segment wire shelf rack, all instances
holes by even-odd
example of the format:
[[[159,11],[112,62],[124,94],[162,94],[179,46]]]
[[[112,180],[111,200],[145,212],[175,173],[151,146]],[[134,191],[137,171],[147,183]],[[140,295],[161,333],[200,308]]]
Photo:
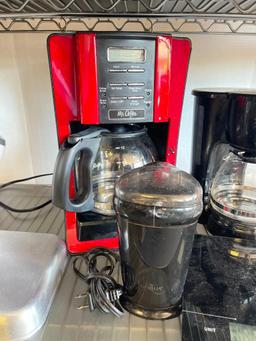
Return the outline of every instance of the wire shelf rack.
[[[46,16],[58,14],[92,16],[115,15],[121,16],[128,15],[147,15],[151,16],[168,15],[206,15],[214,16],[239,15],[256,15],[256,2],[252,0],[223,0],[219,1],[215,0],[24,0],[0,0],[0,13],[12,16],[23,14],[28,15],[46,15]]]
[[[0,0],[0,31],[57,31],[98,30],[106,29],[115,30],[165,31],[177,33],[223,33],[256,34],[256,0],[250,0],[131,0]]]

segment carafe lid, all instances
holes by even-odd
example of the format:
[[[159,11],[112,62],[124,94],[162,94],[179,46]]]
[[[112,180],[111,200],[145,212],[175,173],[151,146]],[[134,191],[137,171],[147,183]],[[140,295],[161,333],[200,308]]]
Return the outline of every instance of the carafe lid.
[[[198,215],[200,215],[202,210],[202,189],[198,181],[189,174],[166,162],[155,162],[136,169],[135,169],[119,178],[116,183],[115,190],[115,196],[123,201],[146,206],[154,206],[158,207],[190,209],[191,208],[195,209],[193,215],[198,209]]]
[[[217,96],[230,95],[236,95],[255,96],[256,94],[256,89],[248,88],[225,88],[218,87],[214,88],[197,88],[192,90],[192,95],[197,96],[204,96],[209,97],[217,95]]]

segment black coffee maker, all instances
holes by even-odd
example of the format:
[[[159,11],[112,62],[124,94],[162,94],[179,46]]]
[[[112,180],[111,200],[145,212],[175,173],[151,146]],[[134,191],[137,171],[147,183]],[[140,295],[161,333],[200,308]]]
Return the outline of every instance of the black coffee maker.
[[[195,104],[192,175],[202,184],[204,192],[204,211],[200,220],[211,234],[250,239],[256,239],[256,91],[227,89],[199,89],[192,92],[195,97]]]

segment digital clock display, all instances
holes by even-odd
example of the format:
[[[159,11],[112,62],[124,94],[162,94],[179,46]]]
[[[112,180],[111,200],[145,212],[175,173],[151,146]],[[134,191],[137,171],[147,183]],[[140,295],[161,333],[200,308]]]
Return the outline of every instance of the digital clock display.
[[[129,48],[125,48],[109,47],[107,51],[108,61],[111,62],[129,62],[140,63],[145,61],[145,49]]]

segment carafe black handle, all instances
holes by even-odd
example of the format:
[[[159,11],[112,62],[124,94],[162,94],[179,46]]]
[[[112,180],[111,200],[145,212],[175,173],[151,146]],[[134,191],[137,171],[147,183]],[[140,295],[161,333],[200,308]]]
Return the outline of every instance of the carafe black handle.
[[[52,186],[53,190],[52,197],[52,201],[54,205],[67,211],[78,212],[85,212],[91,210],[94,205],[92,182],[92,167],[98,151],[101,139],[101,133],[108,130],[97,127],[93,127],[76,134],[71,135],[61,146],[56,160]],[[74,199],[71,200],[69,193],[70,179],[72,170],[74,165],[75,159],[79,152],[81,152],[81,161],[84,173],[80,176],[79,187]]]

